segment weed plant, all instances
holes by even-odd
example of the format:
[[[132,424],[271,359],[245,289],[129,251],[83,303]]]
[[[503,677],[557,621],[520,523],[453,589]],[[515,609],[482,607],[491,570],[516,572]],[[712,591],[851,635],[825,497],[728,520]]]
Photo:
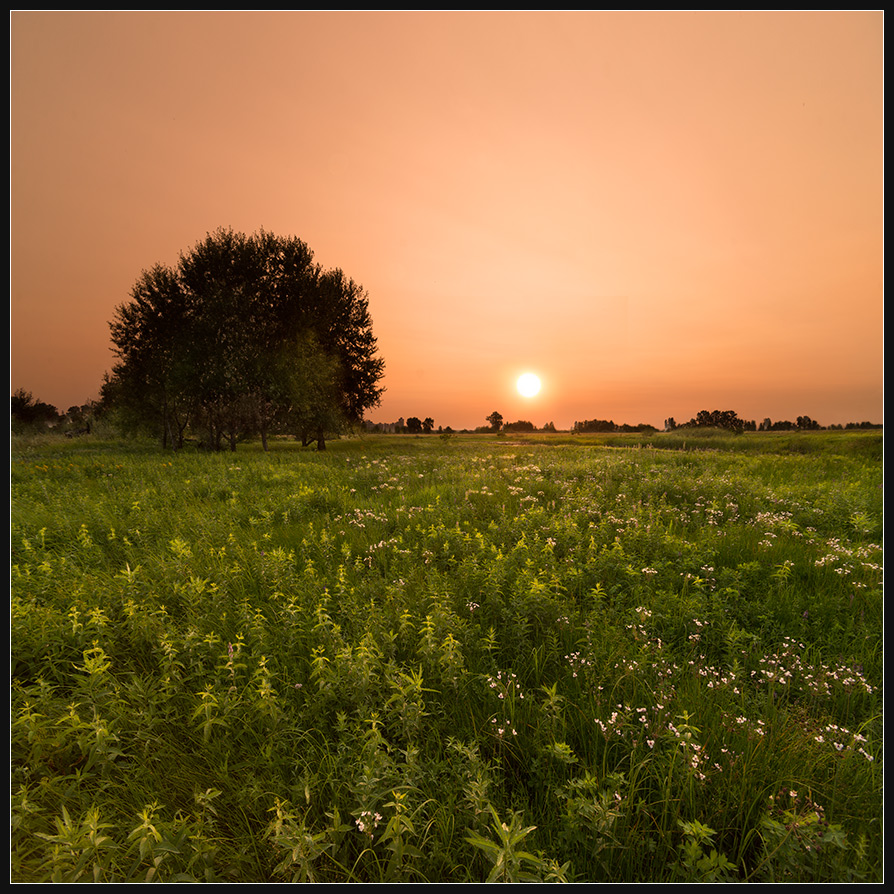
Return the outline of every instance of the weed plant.
[[[18,882],[290,882],[677,881],[834,882],[882,880],[883,631],[881,435],[873,433],[694,437],[682,434],[623,438],[371,437],[333,442],[324,454],[280,442],[267,454],[250,444],[231,454],[163,453],[150,445],[13,440],[11,472],[11,876]]]

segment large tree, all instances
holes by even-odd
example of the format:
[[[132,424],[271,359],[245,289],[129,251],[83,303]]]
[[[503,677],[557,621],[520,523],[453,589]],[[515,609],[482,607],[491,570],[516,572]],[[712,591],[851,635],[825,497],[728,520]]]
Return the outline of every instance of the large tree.
[[[128,302],[118,307],[110,326],[117,362],[104,388],[104,398],[157,429],[164,443],[180,444],[187,426],[194,427],[214,450],[226,442],[232,450],[241,437],[260,434],[266,449],[268,433],[281,429],[324,448],[326,435],[361,420],[364,411],[379,404],[383,361],[377,356],[366,292],[339,270],[322,270],[306,244],[293,237],[282,238],[262,231],[250,237],[221,228],[181,256],[174,270],[158,265],[140,276]]]

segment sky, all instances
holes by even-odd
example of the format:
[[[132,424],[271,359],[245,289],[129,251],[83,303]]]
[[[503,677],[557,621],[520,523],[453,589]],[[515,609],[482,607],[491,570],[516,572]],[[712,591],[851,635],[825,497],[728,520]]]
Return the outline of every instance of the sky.
[[[367,417],[380,423],[417,416],[454,429],[484,426],[490,414],[564,428],[589,418],[662,427],[668,416],[686,422],[701,410],[732,409],[744,420],[791,420],[806,414],[823,425],[883,421],[883,12],[10,12],[10,391],[22,388],[63,411],[94,398],[114,362],[108,324],[144,270],[176,261],[217,228],[299,237],[324,269],[339,268],[364,287],[385,368],[383,400]],[[524,372],[537,373],[543,385],[535,398],[519,395],[515,380]]]

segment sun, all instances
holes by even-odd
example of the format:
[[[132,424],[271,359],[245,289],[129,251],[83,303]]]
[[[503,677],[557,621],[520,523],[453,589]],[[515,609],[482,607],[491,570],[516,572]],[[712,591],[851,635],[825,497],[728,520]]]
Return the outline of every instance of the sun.
[[[517,383],[517,389],[520,395],[524,397],[533,397],[540,392],[541,382],[538,376],[532,373],[525,373],[518,378]]]

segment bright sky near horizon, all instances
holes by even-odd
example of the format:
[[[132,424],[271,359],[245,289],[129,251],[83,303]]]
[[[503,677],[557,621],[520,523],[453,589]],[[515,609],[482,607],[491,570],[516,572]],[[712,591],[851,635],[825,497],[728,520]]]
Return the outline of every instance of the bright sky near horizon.
[[[61,410],[97,397],[103,374],[112,367],[108,322],[145,268],[170,265],[217,227],[298,236],[325,268],[338,267],[367,290],[388,389],[372,421],[433,417],[437,426],[476,427],[491,413],[566,428],[585,418],[660,425],[669,416],[685,422],[702,409],[733,409],[744,419],[811,417],[823,425],[883,420],[883,12],[59,12],[13,11],[10,15],[11,390],[21,387]],[[520,395],[515,382],[524,371],[538,374],[542,387],[533,398]]]

